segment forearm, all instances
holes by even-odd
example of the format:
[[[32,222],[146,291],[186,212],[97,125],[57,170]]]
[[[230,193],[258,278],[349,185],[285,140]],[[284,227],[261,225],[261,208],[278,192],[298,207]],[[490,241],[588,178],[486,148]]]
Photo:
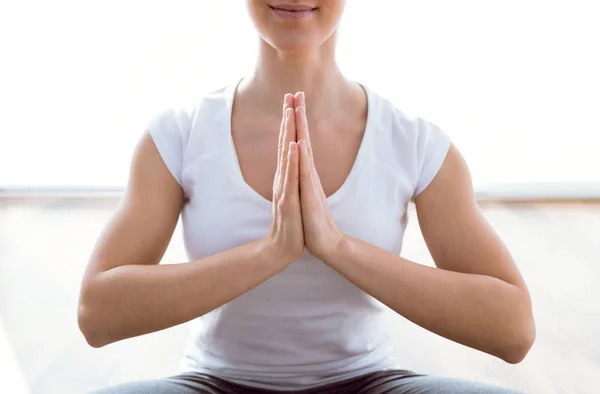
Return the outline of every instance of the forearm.
[[[433,268],[417,264],[357,239],[345,237],[337,252],[328,257],[326,262],[353,283],[409,320],[430,331],[454,341],[499,357],[508,362],[518,362],[530,345],[529,339],[534,330],[529,299],[526,292],[515,286],[490,276],[468,274]]]
[[[280,257],[276,256],[264,241],[258,240],[199,260],[183,264],[161,265],[123,265],[101,273],[90,279],[82,292],[80,303],[80,325],[89,342],[94,346],[98,347],[127,338],[154,332],[186,322],[211,311],[253,288],[281,270],[285,265]]]

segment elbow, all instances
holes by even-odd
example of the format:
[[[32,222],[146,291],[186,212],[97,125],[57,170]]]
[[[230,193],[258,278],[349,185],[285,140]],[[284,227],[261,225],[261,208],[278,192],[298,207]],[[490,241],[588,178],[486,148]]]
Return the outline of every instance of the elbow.
[[[524,324],[520,324],[514,325],[521,328],[512,331],[507,336],[513,339],[505,344],[502,351],[498,355],[501,359],[510,364],[518,364],[524,360],[535,342],[536,334],[535,324],[532,316],[529,316]]]
[[[101,322],[107,321],[102,317],[102,313],[96,303],[91,301],[98,298],[94,294],[90,294],[90,287],[83,286],[78,305],[77,316],[77,320],[79,329],[88,344],[89,345],[94,348],[100,348],[111,343],[113,341],[108,340],[106,325]]]
[[[78,323],[79,329],[89,346],[95,348],[99,348],[104,346],[105,344],[89,322],[89,318],[84,315],[88,312],[81,312],[81,307],[78,313]]]
[[[106,340],[102,332],[102,327],[96,323],[99,319],[95,318],[93,309],[81,303],[80,304],[78,310],[78,326],[88,345],[94,348],[100,348],[110,343],[110,342]]]
[[[519,364],[524,360],[532,346],[533,342],[525,343],[518,346],[514,346],[509,349],[505,349],[500,356],[501,359],[507,363],[512,364]]]

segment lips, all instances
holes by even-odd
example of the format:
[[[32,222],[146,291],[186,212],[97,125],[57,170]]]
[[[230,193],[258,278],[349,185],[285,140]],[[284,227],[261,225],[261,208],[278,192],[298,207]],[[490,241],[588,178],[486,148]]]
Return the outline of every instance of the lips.
[[[317,9],[318,8],[310,5],[298,4],[271,4],[273,5],[269,5],[271,9],[292,12],[301,12],[312,11]]]
[[[281,18],[285,20],[301,20],[309,17],[319,8],[308,5],[298,4],[285,4],[281,4],[269,5],[274,14]]]

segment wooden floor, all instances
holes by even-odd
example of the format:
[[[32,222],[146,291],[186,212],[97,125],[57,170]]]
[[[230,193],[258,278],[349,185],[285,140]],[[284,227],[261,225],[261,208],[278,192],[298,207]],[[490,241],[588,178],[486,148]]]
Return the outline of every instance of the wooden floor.
[[[186,325],[96,349],[88,347],[76,326],[76,307],[80,281],[88,256],[98,234],[116,207],[117,200],[64,199],[20,200],[3,199],[0,205],[0,393],[84,393],[92,389],[131,380],[162,376],[175,373],[187,339]],[[508,245],[519,265],[532,293],[537,327],[537,341],[525,362],[514,366],[440,338],[390,313],[390,322],[397,334],[398,357],[411,369],[424,373],[456,376],[514,387],[529,393],[600,393],[600,228],[600,204],[517,204],[487,203],[481,208]],[[405,243],[403,256],[425,264],[432,264],[418,229],[413,208]],[[164,261],[176,262],[185,261],[179,226]]]

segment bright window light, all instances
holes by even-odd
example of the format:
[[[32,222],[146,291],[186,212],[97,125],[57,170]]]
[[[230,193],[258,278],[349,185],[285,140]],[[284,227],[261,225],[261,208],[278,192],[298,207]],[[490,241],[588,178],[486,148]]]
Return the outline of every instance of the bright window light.
[[[599,4],[593,1],[481,0],[430,0],[410,1],[388,0],[350,0],[340,31],[339,62],[344,73],[390,99],[409,116],[421,116],[438,124],[449,134],[469,162],[476,186],[512,182],[600,182],[600,93],[600,23]],[[126,183],[131,153],[147,122],[162,109],[201,97],[206,92],[233,82],[253,67],[257,41],[243,1],[157,0],[51,1],[32,0],[4,2],[0,9],[0,187],[121,187]]]

